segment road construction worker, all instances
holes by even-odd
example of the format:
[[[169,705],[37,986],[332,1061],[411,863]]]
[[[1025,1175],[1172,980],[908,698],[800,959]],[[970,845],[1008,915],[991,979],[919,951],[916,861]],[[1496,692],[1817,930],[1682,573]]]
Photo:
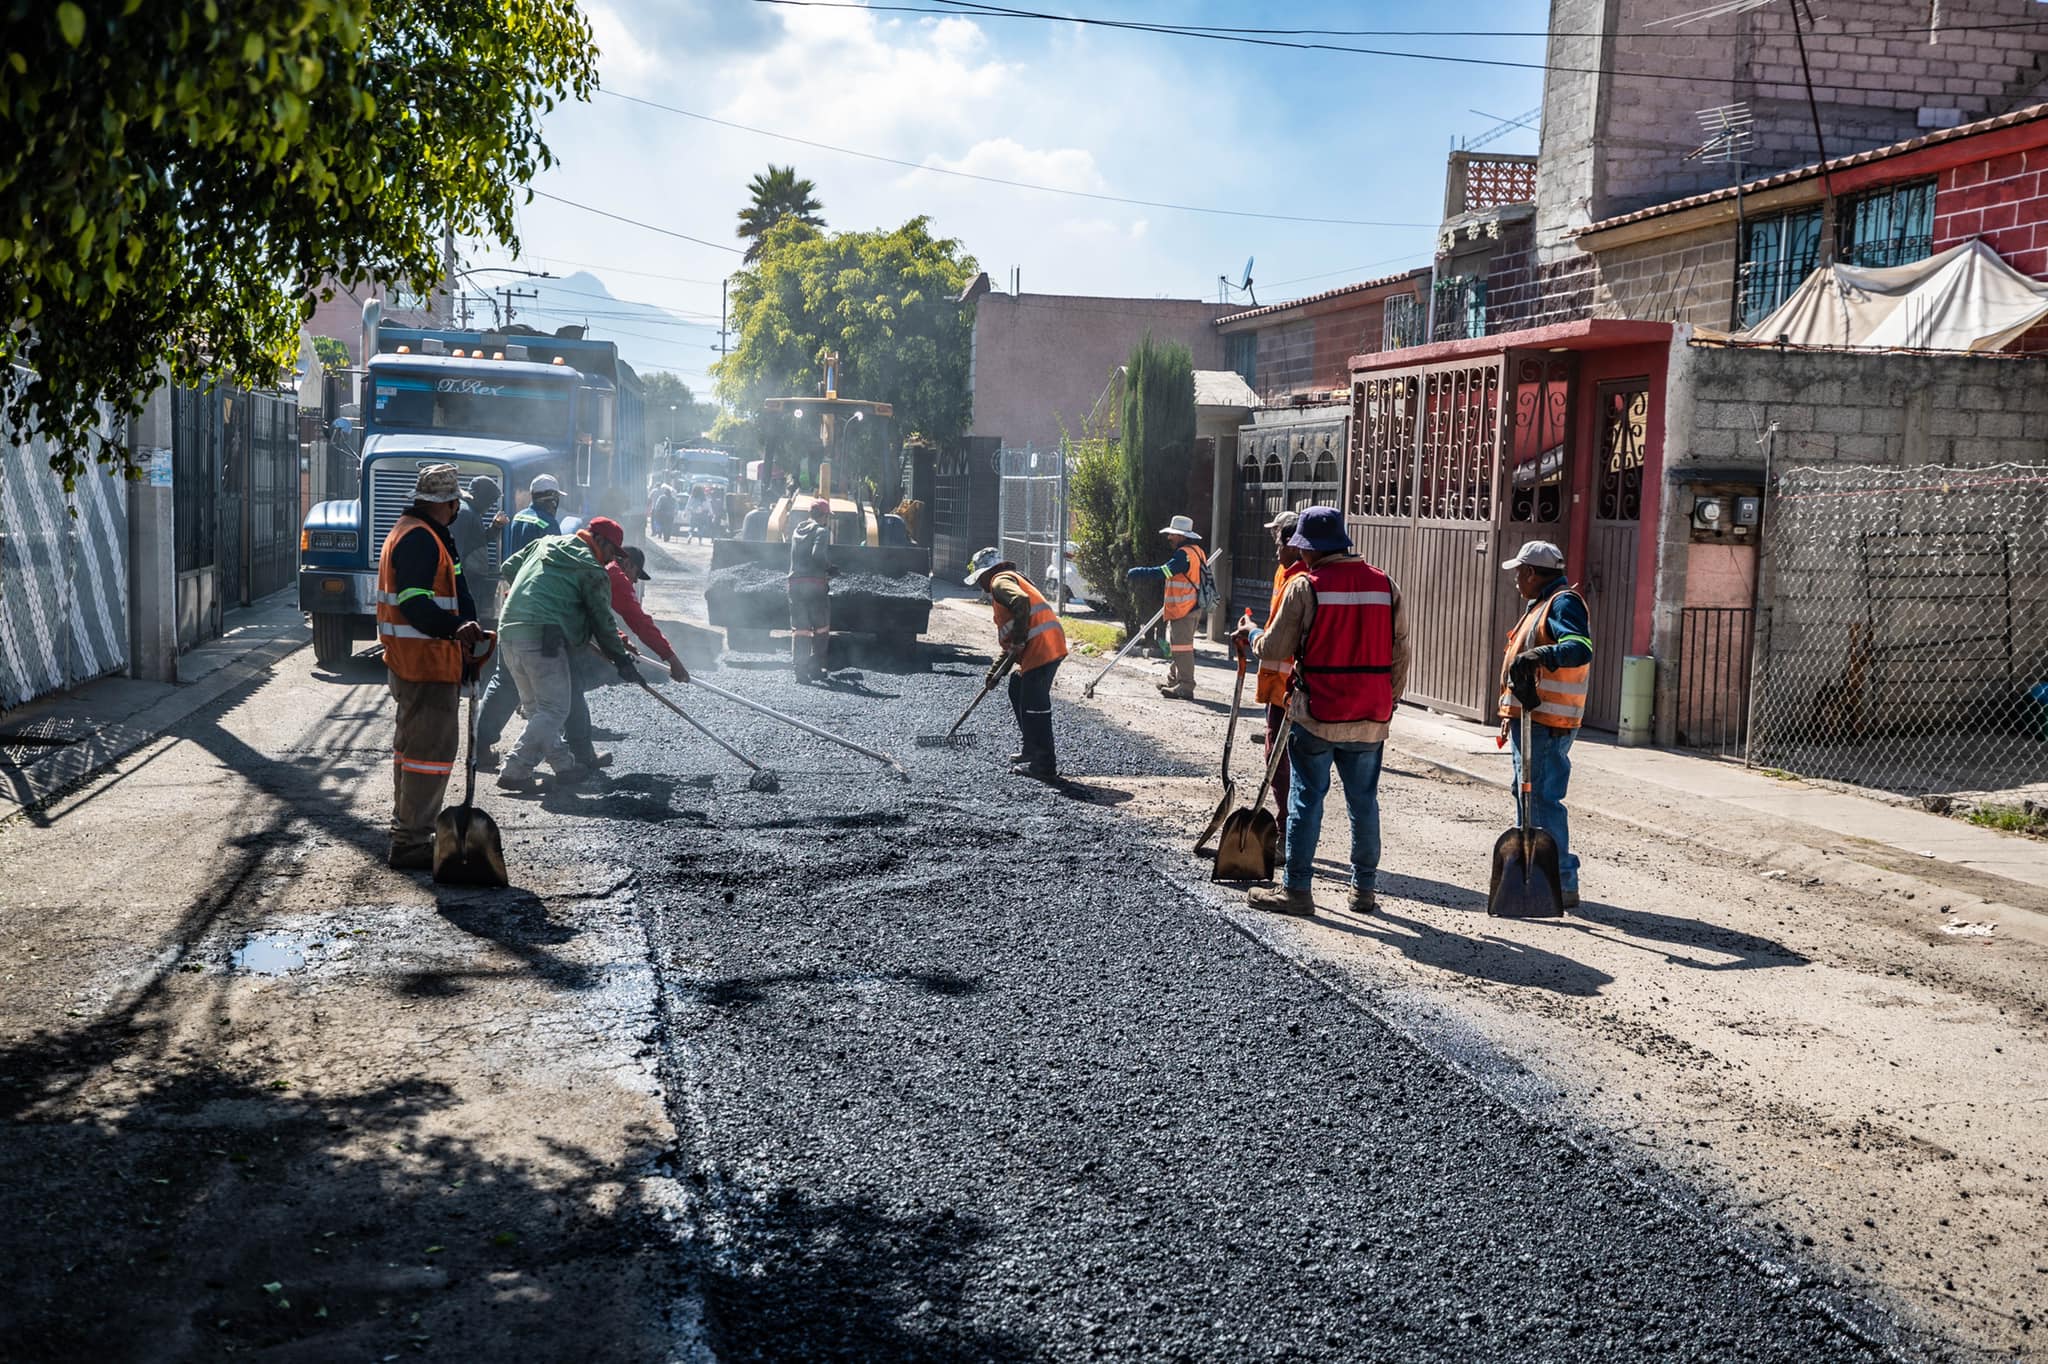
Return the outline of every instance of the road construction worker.
[[[790,567],[786,585],[790,611],[793,662],[798,681],[816,680],[826,672],[830,640],[829,617],[829,579],[834,571],[830,560],[831,504],[822,498],[812,502],[807,519],[796,528],[790,543]]]
[[[622,639],[627,630],[665,665],[673,681],[688,682],[689,674],[658,625],[640,603],[638,583],[652,580],[646,571],[644,551],[628,545],[604,567],[609,579],[613,615],[623,624]],[[598,770],[611,765],[613,755],[596,750],[587,701],[587,691],[614,681],[595,651],[585,650],[578,654],[574,665],[576,690],[569,719],[565,725],[564,738],[578,764]],[[592,528],[605,518],[595,518]]]
[[[1194,640],[1198,624],[1196,609],[1199,587],[1207,562],[1190,517],[1176,514],[1161,532],[1174,552],[1166,563],[1158,566],[1138,566],[1127,571],[1127,580],[1164,579],[1164,619],[1167,624],[1170,653],[1170,668],[1167,680],[1158,686],[1162,695],[1175,699],[1192,699],[1195,694]]]
[[[572,657],[594,640],[624,681],[638,681],[639,674],[612,621],[610,579],[604,568],[623,546],[624,530],[610,518],[598,517],[574,535],[541,537],[507,559],[504,570],[512,585],[501,617],[501,645],[526,721],[519,744],[505,762],[497,784],[506,790],[531,790],[539,763],[545,760],[554,771],[558,785],[574,784],[593,775],[592,769],[576,763],[562,736],[575,700]]]
[[[1383,750],[1394,708],[1404,692],[1409,662],[1406,619],[1400,592],[1385,573],[1355,554],[1339,509],[1319,506],[1303,509],[1289,543],[1301,551],[1305,569],[1286,584],[1270,627],[1243,631],[1262,662],[1291,662],[1294,678],[1289,704],[1288,757],[1292,770],[1287,822],[1284,879],[1280,887],[1254,889],[1247,898],[1252,907],[1283,913],[1313,914],[1312,874],[1333,766],[1342,783],[1351,824],[1349,908],[1362,913],[1376,909],[1375,886],[1381,839],[1377,792]]]
[[[498,769],[496,747],[518,703],[518,693],[502,651],[498,656],[480,707],[477,733],[479,768],[486,771]],[[530,484],[528,505],[511,518],[508,535],[507,562],[522,549],[541,537],[558,535],[562,490],[553,475],[537,475]],[[510,584],[510,574],[505,572],[499,581]],[[491,615],[496,615],[495,603]]]
[[[1021,751],[1010,758],[1012,773],[1051,781],[1058,775],[1052,719],[1051,691],[1058,668],[1068,651],[1066,635],[1052,604],[996,547],[983,548],[971,558],[965,583],[990,596],[999,644],[1004,656],[1017,655],[1008,683],[1008,694],[1022,739]],[[1003,666],[1000,657],[990,668],[989,679]]]
[[[463,492],[460,507],[450,530],[463,571],[464,584],[469,590],[477,610],[479,621],[487,630],[494,627],[498,609],[499,566],[488,548],[510,520],[499,508],[501,494],[496,480],[486,475],[478,475]]]
[[[454,464],[433,464],[418,472],[413,503],[399,517],[381,548],[375,618],[398,714],[394,740],[394,802],[387,864],[396,869],[431,868],[434,826],[460,744],[459,695],[469,651],[489,638],[479,623],[449,528],[457,513],[460,495],[458,470]]]
[[[1261,658],[1257,678],[1256,700],[1266,706],[1266,738],[1264,751],[1267,762],[1272,763],[1286,709],[1287,692],[1292,673],[1292,661],[1269,662]],[[1278,558],[1265,626],[1269,630],[1278,615],[1285,585],[1305,570],[1301,550],[1290,542],[1298,524],[1298,514],[1292,510],[1281,510],[1265,526],[1275,537]],[[1283,747],[1272,780],[1272,793],[1278,818],[1284,828],[1288,804],[1290,766]]]
[[[1529,763],[1530,823],[1551,833],[1557,846],[1563,908],[1579,905],[1579,858],[1569,851],[1569,816],[1564,804],[1570,776],[1570,750],[1583,720],[1594,651],[1587,605],[1577,589],[1567,582],[1564,555],[1554,542],[1530,541],[1502,567],[1514,573],[1517,590],[1527,605],[1507,640],[1500,673],[1499,709],[1504,737],[1513,749],[1515,787],[1521,786],[1524,763]],[[1522,752],[1520,719],[1525,705],[1532,705],[1530,753]]]

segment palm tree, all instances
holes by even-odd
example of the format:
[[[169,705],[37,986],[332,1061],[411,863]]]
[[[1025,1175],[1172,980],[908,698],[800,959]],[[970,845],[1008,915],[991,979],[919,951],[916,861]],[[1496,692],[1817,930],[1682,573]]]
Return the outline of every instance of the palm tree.
[[[754,176],[749,185],[752,203],[738,214],[739,224],[735,235],[750,242],[743,259],[750,264],[758,257],[764,236],[777,225],[792,220],[813,227],[823,226],[823,219],[818,215],[822,205],[813,195],[816,186],[810,180],[798,178],[793,166],[777,167],[771,163],[765,173]]]

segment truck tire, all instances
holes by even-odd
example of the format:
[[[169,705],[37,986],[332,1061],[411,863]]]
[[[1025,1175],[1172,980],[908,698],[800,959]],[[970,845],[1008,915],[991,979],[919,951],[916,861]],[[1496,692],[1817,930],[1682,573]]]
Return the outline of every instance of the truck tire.
[[[316,660],[320,666],[329,670],[337,669],[348,662],[353,654],[349,617],[340,613],[318,612],[311,615],[314,651]]]

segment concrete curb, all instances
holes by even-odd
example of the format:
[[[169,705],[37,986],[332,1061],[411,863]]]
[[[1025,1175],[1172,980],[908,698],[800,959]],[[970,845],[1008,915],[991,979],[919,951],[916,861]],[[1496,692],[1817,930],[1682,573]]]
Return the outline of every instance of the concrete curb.
[[[11,790],[0,792],[0,826],[38,811],[157,738],[194,713],[232,691],[272,671],[281,661],[311,644],[310,631],[302,638],[278,640],[258,646],[233,662],[222,665],[206,677],[136,713],[127,722],[98,728],[92,735],[21,769],[21,777]]]

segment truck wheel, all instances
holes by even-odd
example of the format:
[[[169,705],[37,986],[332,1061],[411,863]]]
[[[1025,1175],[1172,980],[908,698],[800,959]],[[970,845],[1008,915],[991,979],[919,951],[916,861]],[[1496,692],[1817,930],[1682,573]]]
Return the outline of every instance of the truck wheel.
[[[312,614],[313,643],[316,660],[321,667],[333,670],[348,662],[353,654],[349,619],[345,614],[322,612]]]

